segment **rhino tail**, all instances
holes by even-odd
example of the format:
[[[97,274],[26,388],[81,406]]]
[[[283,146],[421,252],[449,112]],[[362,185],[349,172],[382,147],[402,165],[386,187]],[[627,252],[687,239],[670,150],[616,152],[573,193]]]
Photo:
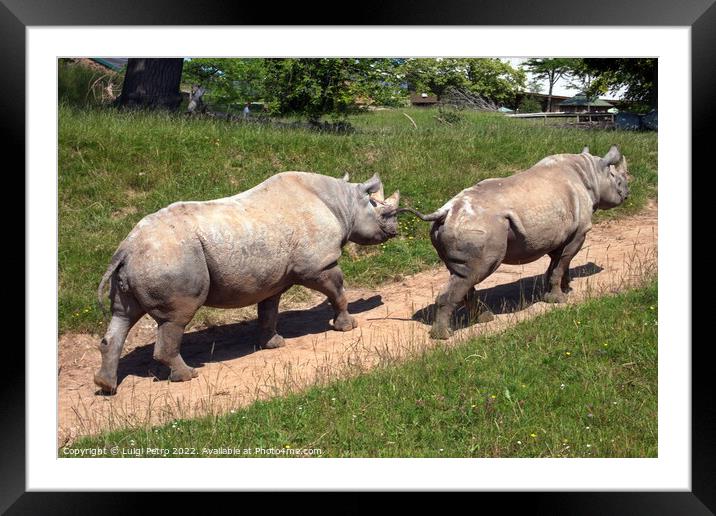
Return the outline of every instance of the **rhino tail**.
[[[113,257],[108,268],[102,278],[98,288],[98,306],[106,322],[108,313],[105,309],[103,302],[103,295],[106,284],[110,278],[123,263],[127,253],[123,250],[119,250]],[[123,290],[127,290],[123,284]]]
[[[429,221],[442,222],[448,214],[449,210],[448,208],[443,208],[432,213],[428,214],[423,214],[420,212],[411,208],[404,207],[397,210],[396,214],[407,212],[411,213],[419,218],[424,221]]]

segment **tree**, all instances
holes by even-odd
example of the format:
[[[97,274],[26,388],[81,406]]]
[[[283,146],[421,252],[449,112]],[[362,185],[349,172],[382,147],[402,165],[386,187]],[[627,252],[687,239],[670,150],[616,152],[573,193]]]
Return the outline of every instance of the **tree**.
[[[368,98],[377,105],[397,107],[402,106],[409,100],[404,76],[401,72],[401,65],[405,63],[405,59],[395,58],[373,58],[364,61],[363,71],[364,75],[363,79],[356,83],[356,90],[360,95]]]
[[[259,101],[265,96],[264,84],[266,71],[264,59],[224,58],[193,58],[186,61],[183,73],[183,83],[203,85],[207,90],[205,98],[212,104],[243,104],[248,101]]]
[[[439,96],[450,88],[455,88],[472,93],[498,104],[505,104],[513,102],[518,91],[523,88],[526,76],[522,70],[515,69],[508,63],[496,58],[417,58],[406,60],[401,69],[410,90],[418,92],[432,93]]]
[[[576,59],[566,58],[534,58],[528,60],[525,64],[526,69],[531,72],[537,80],[543,80],[547,81],[548,89],[548,95],[546,111],[551,111],[552,94],[554,86],[560,79],[568,77],[574,68],[576,63]]]
[[[608,91],[615,92],[625,88],[624,100],[631,102],[634,111],[646,111],[657,107],[658,91],[658,60],[654,58],[584,58],[582,67],[595,77],[589,87],[587,93],[591,95],[603,94]]]
[[[569,89],[577,90],[586,94],[592,91],[592,87],[596,78],[594,71],[587,67],[584,59],[573,59],[571,65],[571,69],[568,75],[569,82],[566,87]],[[589,96],[595,96],[597,95],[591,94]]]
[[[539,101],[534,97],[530,95],[525,95],[520,102],[517,110],[521,113],[534,113],[541,112],[541,105]]]
[[[529,92],[536,93],[540,93],[542,89],[542,84],[536,77],[532,77],[528,82],[527,85],[527,91]]]
[[[180,85],[183,62],[182,58],[172,58],[168,59],[158,58],[129,58],[121,93],[118,101],[120,106],[127,107],[162,108],[173,110],[177,109],[181,102]]]
[[[461,59],[450,58],[407,58],[399,70],[403,77],[409,90],[420,93],[430,93],[440,96],[450,87],[461,89],[466,89],[468,85],[467,69]]]
[[[265,59],[265,99],[271,112],[283,114],[298,114],[306,116],[312,120],[316,120],[322,115],[330,113],[340,115],[344,115],[357,108],[356,100],[361,97],[374,97],[379,93],[389,90],[395,94],[398,87],[398,79],[392,72],[388,60],[382,59],[336,58],[317,58],[295,59]]]
[[[463,60],[466,68],[470,91],[486,99],[502,105],[508,104],[514,105],[517,93],[524,88],[526,75],[524,71],[512,67],[510,63],[501,60],[497,58],[472,58]]]

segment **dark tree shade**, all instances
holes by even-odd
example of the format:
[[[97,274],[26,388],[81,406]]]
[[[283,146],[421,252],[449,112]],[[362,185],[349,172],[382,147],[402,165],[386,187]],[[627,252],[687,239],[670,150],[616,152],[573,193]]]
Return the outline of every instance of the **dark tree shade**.
[[[181,100],[181,95],[179,90],[183,65],[183,59],[179,58],[129,58],[121,95],[119,101],[119,106],[128,107],[161,108],[175,110],[179,107]]]
[[[585,70],[596,76],[592,86],[593,92],[605,91],[610,90],[615,91],[621,88],[626,88],[624,99],[632,103],[634,108],[652,109],[657,107],[658,93],[658,59],[654,58],[583,58]]]

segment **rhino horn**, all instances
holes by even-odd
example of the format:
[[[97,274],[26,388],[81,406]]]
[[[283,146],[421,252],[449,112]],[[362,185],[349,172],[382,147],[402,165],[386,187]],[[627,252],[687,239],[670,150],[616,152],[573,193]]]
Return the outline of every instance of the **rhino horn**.
[[[604,167],[607,167],[612,165],[616,165],[620,161],[622,157],[620,151],[616,145],[612,145],[610,149],[606,155],[601,159],[601,162]]]
[[[587,154],[591,153],[589,152],[589,148],[590,147],[586,146],[582,149],[581,153],[583,154]]]
[[[400,194],[399,190],[396,190],[393,194],[386,199],[385,200],[385,204],[388,205],[393,208],[397,208],[399,203],[400,195]]]
[[[350,174],[347,172],[343,175],[342,179],[343,181],[348,182],[349,182],[350,178]]]
[[[385,198],[384,193],[384,188],[382,184],[382,182],[377,192],[371,194],[371,198],[372,198],[380,202],[384,202]]]
[[[367,194],[372,194],[377,192],[380,190],[382,193],[382,183],[377,173],[368,180],[360,185],[359,187],[362,193]]]

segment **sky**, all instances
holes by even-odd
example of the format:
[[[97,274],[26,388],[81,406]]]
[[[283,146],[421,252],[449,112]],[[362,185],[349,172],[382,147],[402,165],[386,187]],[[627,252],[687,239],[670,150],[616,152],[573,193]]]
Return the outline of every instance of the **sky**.
[[[553,89],[553,95],[572,97],[579,91],[575,89],[567,89],[568,82],[561,78],[555,85]],[[503,58],[511,63],[513,67],[517,67],[530,58]],[[621,99],[623,92],[621,91],[614,94],[609,92],[605,95],[599,97],[601,98],[606,99]],[[542,89],[539,93],[547,94],[547,85],[546,81],[542,81]],[[532,75],[527,71],[527,83],[532,79]]]

